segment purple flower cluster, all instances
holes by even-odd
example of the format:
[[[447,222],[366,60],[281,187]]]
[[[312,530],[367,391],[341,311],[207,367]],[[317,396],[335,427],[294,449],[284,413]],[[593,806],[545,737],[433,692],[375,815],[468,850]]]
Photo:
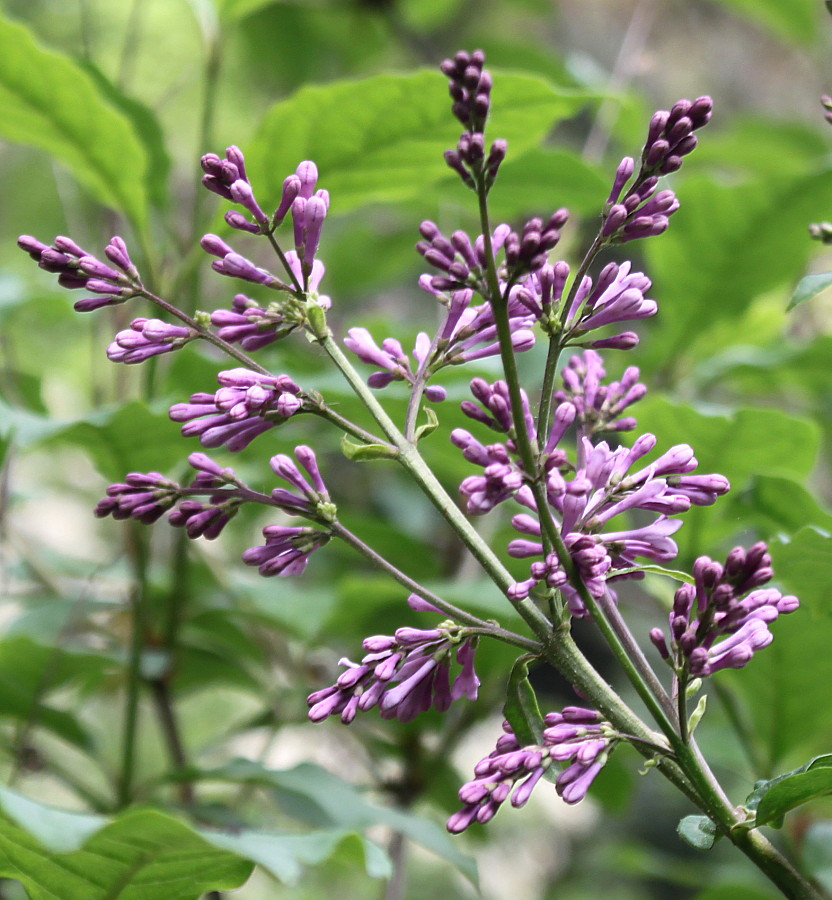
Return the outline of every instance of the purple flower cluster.
[[[635,441],[632,448],[620,447],[612,450],[605,441],[594,445],[585,437],[580,440],[578,465],[572,473],[555,466],[549,469],[546,481],[547,500],[565,543],[591,595],[597,599],[604,595],[606,581],[619,569],[634,567],[636,556],[662,562],[672,559],[678,553],[676,544],[670,537],[681,525],[681,521],[667,517],[684,512],[692,505],[710,505],[730,488],[728,482],[722,475],[690,475],[697,464],[692,448],[684,444],[674,446],[651,463],[630,474],[632,466],[656,446],[656,437],[645,433]],[[531,565],[530,579],[513,585],[512,597],[524,597],[539,581],[563,590],[573,614],[579,616],[587,614],[583,602],[570,583],[556,554],[544,555],[543,542],[525,539],[513,540],[508,547],[509,554],[519,558],[536,556],[541,558]],[[621,513],[637,509],[660,513],[649,525],[618,530],[605,530],[610,520]],[[523,534],[539,538],[542,532],[538,518],[527,513],[513,517],[512,525]],[[529,486],[523,486],[514,497],[537,514],[537,505]]]
[[[125,482],[109,485],[106,496],[96,506],[95,515],[99,517],[110,515],[119,520],[133,518],[145,524],[151,524],[159,519],[165,512],[169,512],[168,520],[172,525],[185,527],[189,538],[204,536],[209,539],[216,538],[244,501],[240,490],[245,488],[231,470],[220,466],[202,452],[189,455],[189,463],[198,473],[189,485],[183,487],[157,472],[127,474]],[[204,504],[190,497],[199,494],[208,494],[208,502]]]
[[[339,715],[343,723],[350,723],[359,710],[365,711],[378,706],[381,717],[406,722],[432,707],[441,712],[446,711],[454,701],[464,696],[473,701],[477,696],[479,681],[474,670],[474,660],[477,638],[468,634],[464,628],[447,621],[434,629],[399,628],[393,636],[377,635],[364,639],[363,646],[366,653],[359,664],[344,658],[339,663],[346,668],[333,685],[310,694],[308,700],[310,721],[319,722],[333,715]],[[451,685],[450,675],[453,658],[461,668]]]
[[[452,101],[452,113],[462,123],[464,130],[455,148],[445,151],[445,159],[448,165],[458,173],[466,185],[474,188],[476,175],[482,172],[487,187],[491,185],[506,154],[507,145],[505,140],[495,140],[485,158],[484,129],[489,112],[492,81],[490,74],[484,70],[485,55],[480,49],[470,53],[461,50],[451,59],[446,59],[440,66],[441,71],[449,78],[449,91]]]
[[[279,454],[271,458],[270,465],[275,474],[289,485],[291,489],[280,487],[273,490],[269,498],[271,503],[291,515],[299,515],[325,525],[334,519],[336,510],[322,478],[314,451],[308,446],[302,445],[295,448],[295,456],[303,470],[287,455]],[[331,536],[328,530],[306,526],[291,526],[269,525],[263,529],[265,544],[246,550],[242,558],[247,565],[257,566],[263,576],[288,576],[300,574],[305,570],[310,554],[329,541]]]
[[[417,335],[412,355],[417,365],[412,365],[400,342],[393,338],[385,338],[379,348],[366,328],[351,328],[343,343],[363,361],[381,368],[369,376],[368,383],[373,388],[383,388],[396,379],[412,384],[424,381],[445,366],[461,364],[499,354],[500,350],[493,313],[489,303],[472,305],[473,291],[469,289],[455,290],[448,295],[433,288],[428,276],[423,276],[421,284],[429,292],[434,294],[445,307],[445,316],[432,340],[424,331]],[[512,345],[515,352],[524,352],[534,345],[535,337],[531,329],[534,319],[522,305],[510,300],[509,309]],[[441,386],[428,386],[424,392],[429,400],[437,402],[445,399],[446,393]]]
[[[132,364],[140,363],[153,356],[173,351],[180,348],[198,336],[197,332],[190,327],[171,324],[158,319],[137,318],[132,320],[130,327],[117,333],[113,342],[107,347],[107,356],[111,361]]]
[[[625,370],[620,380],[604,384],[603,380],[606,374],[601,356],[592,350],[586,350],[581,354],[572,356],[561,372],[564,388],[555,392],[554,397],[560,404],[568,403],[576,409],[575,419],[580,437],[590,437],[601,432],[621,432],[633,430],[637,423],[635,417],[622,415],[627,408],[645,396],[647,387],[638,381],[640,373],[637,367],[631,366]]]
[[[298,287],[304,293],[315,290],[323,275],[323,266],[315,259],[330,201],[328,191],[316,188],[318,173],[315,163],[307,160],[300,163],[295,172],[284,180],[280,204],[271,217],[266,214],[256,199],[246,172],[243,154],[237,146],[230,146],[224,158],[212,153],[202,156],[203,183],[209,190],[244,207],[254,221],[233,210],[226,213],[226,222],[233,228],[255,234],[270,234],[291,213],[295,248],[292,260],[285,254],[291,286],[236,252],[216,234],[205,235],[200,243],[204,250],[217,258],[211,265],[218,273],[296,294]]]
[[[679,204],[672,190],[657,191],[660,176],[676,171],[681,167],[683,158],[695,148],[698,138],[692,133],[710,120],[713,106],[711,98],[702,96],[694,101],[681,99],[669,110],[656,111],[651,120],[642,154],[640,170],[633,183],[622,198],[622,192],[635,171],[635,161],[627,156],[620,163],[605,207],[601,235],[609,242],[623,242],[662,233],[667,228],[670,215],[678,209]]]
[[[555,783],[557,792],[567,804],[575,804],[584,798],[592,782],[606,762],[617,740],[615,733],[596,711],[580,707],[566,707],[559,713],[550,713],[545,716],[541,744],[521,747],[508,722],[503,723],[504,734],[498,739],[495,749],[474,767],[475,778],[463,785],[459,792],[459,799],[465,806],[448,820],[447,827],[451,833],[461,833],[475,821],[484,824],[490,820],[509,796],[513,807],[520,808],[527,803],[534,788],[554,762],[569,763],[558,773]]]
[[[304,402],[310,402],[288,375],[267,376],[241,367],[219,372],[217,378],[221,388],[214,393],[198,393],[191,395],[190,402],[174,404],[169,411],[170,419],[184,423],[181,433],[185,436],[198,436],[201,444],[209,449],[224,445],[231,451],[243,450],[257,436],[278,425],[304,408]]]
[[[125,242],[118,236],[113,236],[105,249],[105,254],[111,265],[103,262],[90,254],[66,236],[57,236],[49,247],[30,235],[21,235],[16,243],[45,270],[58,275],[58,283],[63,287],[70,289],[82,288],[98,296],[78,300],[74,305],[75,310],[84,312],[122,303],[142,292],[142,286],[137,269],[132,263]]]
[[[670,648],[661,629],[652,629],[650,637],[664,659],[668,660],[679,674],[685,673],[695,678],[706,676],[725,668],[743,668],[757,651],[768,645],[774,639],[768,627],[779,615],[794,611],[799,605],[798,599],[772,588],[762,588],[774,577],[766,543],[759,542],[747,550],[736,546],[728,555],[724,565],[704,556],[698,558],[693,566],[694,585],[683,584],[676,592],[669,618]]]

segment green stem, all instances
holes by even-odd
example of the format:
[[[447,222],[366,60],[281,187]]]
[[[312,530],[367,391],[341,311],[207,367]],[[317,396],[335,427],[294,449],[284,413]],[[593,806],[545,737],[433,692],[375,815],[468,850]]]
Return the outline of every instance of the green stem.
[[[537,423],[537,433],[543,439],[550,429],[554,382],[557,371],[559,358],[563,348],[561,340],[570,308],[588,270],[593,261],[604,245],[604,241],[600,234],[594,238],[577,271],[561,309],[559,325],[557,330],[550,338],[541,392]]]
[[[503,641],[531,653],[539,654],[542,647],[539,643],[509,631],[469,613],[444,600],[404,573],[379,554],[339,522],[335,521],[328,526],[332,532],[409,590],[435,606],[445,614],[459,622],[479,629],[481,633]]]

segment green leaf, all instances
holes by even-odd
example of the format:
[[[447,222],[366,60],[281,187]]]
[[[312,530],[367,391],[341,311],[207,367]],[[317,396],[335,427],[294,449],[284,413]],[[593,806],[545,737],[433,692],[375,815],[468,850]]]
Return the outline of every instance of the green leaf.
[[[802,855],[806,873],[820,883],[825,890],[832,891],[832,821],[819,821],[811,824],[803,837],[802,844]]]
[[[244,830],[237,833],[201,833],[212,844],[255,862],[284,884],[295,885],[300,882],[307,867],[321,864],[338,852],[348,851],[351,859],[363,865],[368,875],[375,878],[389,878],[392,873],[392,866],[386,854],[370,840],[352,831],[341,829],[329,829],[300,834],[286,833],[267,833]]]
[[[832,204],[832,179],[827,166],[811,166],[811,174],[785,175],[774,172],[740,185],[717,183],[699,176],[684,178],[677,189],[682,208],[673,216],[667,233],[643,244],[648,272],[654,283],[652,296],[659,298],[659,314],[641,351],[642,367],[649,361],[668,379],[684,378],[693,360],[711,357],[724,346],[737,344],[737,319],[762,295],[780,291],[785,297],[806,270],[807,261],[816,248],[806,235],[806,223],[825,219]],[[697,247],[696,265],[691,263],[690,247]],[[743,343],[749,342],[743,327]]]
[[[128,118],[132,124],[136,137],[140,140],[147,156],[146,183],[150,202],[159,207],[165,207],[167,199],[167,180],[171,167],[171,160],[165,145],[164,134],[158,119],[150,107],[125,94],[95,65],[89,61],[83,61],[79,64],[93,79],[100,92],[111,104]]]
[[[814,525],[832,532],[832,515],[820,506],[812,493],[797,481],[772,475],[752,475],[745,488],[740,491],[731,493],[726,500],[735,507],[736,515],[749,524],[754,524],[766,538],[784,534],[792,535],[807,525]]]
[[[101,474],[111,481],[120,481],[127,472],[165,471],[178,464],[187,456],[188,448],[183,442],[176,425],[163,413],[153,411],[142,401],[133,401],[119,408],[97,412],[84,421],[71,425],[62,432],[61,439],[84,448]]]
[[[333,213],[341,213],[365,204],[398,202],[416,196],[427,187],[449,177],[442,153],[457,142],[459,128],[450,114],[445,78],[429,69],[409,74],[386,74],[355,80],[304,86],[288,99],[278,103],[266,114],[257,137],[246,151],[248,172],[259,193],[277,198],[281,182],[303,159],[314,159],[320,171],[319,185],[331,192]],[[574,115],[586,101],[587,95],[561,89],[546,80],[528,75],[495,72],[491,134],[508,139],[513,159],[538,144],[558,120]]]
[[[706,816],[696,815],[689,815],[680,820],[677,826],[677,832],[684,841],[697,850],[708,850],[712,848],[719,836],[715,823]]]
[[[516,660],[509,677],[503,713],[521,746],[541,744],[544,722],[538,704],[536,695],[528,679],[528,667],[531,657],[523,656]]]
[[[37,147],[51,154],[60,162],[103,203],[123,213],[140,229],[146,224],[147,204],[144,179],[147,163],[146,154],[127,117],[102,100],[92,78],[69,58],[46,50],[37,44],[26,28],[0,16],[0,107],[4,111],[0,121],[0,136],[8,140]]]
[[[817,296],[829,287],[832,283],[832,272],[804,276],[798,284],[787,306],[787,310],[791,310],[800,304],[812,299]]]
[[[109,822],[102,817],[66,812],[36,803],[6,789],[0,789],[0,804],[4,814],[0,821],[0,874],[17,879],[26,889],[31,900],[164,900],[197,900],[205,891],[234,889],[242,885],[252,872],[252,864],[239,856],[214,846],[185,825],[165,814],[149,810],[130,811]]]
[[[472,859],[460,852],[455,842],[433,822],[411,813],[372,804],[348,783],[315,765],[303,764],[290,770],[272,770],[250,760],[238,759],[220,768],[187,774],[201,779],[257,784],[271,787],[277,791],[285,811],[317,828],[364,829],[373,825],[386,825],[403,834],[411,840],[447,860],[476,885],[477,881],[476,865]]]
[[[771,824],[780,828],[785,813],[818,797],[832,794],[832,754],[826,754],[815,758],[803,766],[769,781],[757,784],[746,805],[756,809],[755,825]]]

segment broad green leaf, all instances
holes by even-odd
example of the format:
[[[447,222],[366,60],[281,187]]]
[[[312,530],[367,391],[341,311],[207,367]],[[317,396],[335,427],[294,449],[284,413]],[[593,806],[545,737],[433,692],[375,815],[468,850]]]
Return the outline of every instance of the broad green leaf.
[[[714,822],[706,816],[698,815],[689,815],[680,820],[677,826],[677,832],[686,843],[698,850],[708,850],[712,848],[719,836]]]
[[[664,397],[652,395],[633,408],[639,423],[639,432],[648,431],[660,437],[655,453],[662,452],[673,444],[687,443],[692,446],[699,462],[696,472],[718,472],[729,478],[735,490],[744,486],[751,475],[765,473],[802,480],[808,475],[814,464],[820,441],[820,431],[813,422],[773,409],[744,408],[727,413],[704,412],[691,405],[674,402]]]
[[[818,881],[825,890],[832,891],[832,821],[819,821],[811,824],[803,837],[801,849],[806,873]]]
[[[544,724],[535,693],[528,679],[528,668],[530,657],[524,656],[517,659],[511,671],[507,686],[505,703],[503,707],[503,713],[521,746],[541,743]]]
[[[610,175],[598,166],[585,161],[574,151],[536,147],[516,158],[509,157],[502,166],[489,196],[490,211],[493,219],[502,221],[515,219],[520,215],[533,213],[544,218],[559,207],[566,206],[573,215],[598,216],[609,191]]]
[[[128,118],[132,124],[136,136],[141,142],[147,155],[146,182],[150,202],[159,207],[164,207],[167,199],[167,180],[171,166],[171,160],[166,149],[164,135],[158,119],[150,108],[136,99],[125,94],[91,62],[85,60],[81,66],[93,79],[100,92],[111,104]]]
[[[806,527],[787,543],[776,541],[770,544],[775,576],[787,591],[798,595],[801,605],[797,610],[776,620],[771,626],[773,643],[757,653],[742,671],[717,673],[732,684],[745,699],[759,740],[759,748],[767,766],[763,774],[772,774],[783,759],[798,753],[807,755],[824,751],[832,739],[832,707],[828,702],[828,684],[831,676],[829,648],[832,644],[832,618],[829,601],[830,567],[832,560],[832,540]]]
[[[804,766],[762,784],[757,785],[747,804],[751,808],[756,808],[755,825],[771,824],[779,828],[784,815],[791,810],[818,797],[832,794],[832,753],[816,757]]]
[[[334,215],[368,203],[391,203],[417,196],[425,187],[449,177],[442,153],[458,140],[459,126],[450,114],[445,77],[433,71],[418,71],[409,75],[385,74],[358,80],[304,86],[289,98],[276,104],[266,115],[252,145],[245,150],[250,177],[260,195],[277,201],[282,180],[304,159],[313,159],[320,171],[319,186],[330,191]],[[574,115],[586,101],[586,95],[562,89],[535,76],[496,72],[490,135],[508,139],[510,158],[515,158],[539,143],[558,120]],[[552,200],[557,203],[555,187]]]
[[[142,401],[133,401],[119,408],[97,412],[84,421],[71,425],[62,432],[61,439],[81,447],[87,451],[96,467],[105,477],[113,481],[121,481],[127,472],[168,471],[182,462],[195,447],[182,439],[177,425],[171,421],[165,413],[152,411]]]
[[[665,234],[643,243],[648,272],[654,283],[651,295],[659,301],[659,313],[640,349],[642,367],[648,361],[670,381],[683,377],[694,359],[713,356],[721,347],[737,343],[737,320],[760,295],[782,291],[782,304],[802,274],[815,247],[806,234],[806,223],[823,220],[832,206],[832,178],[827,167],[812,166],[811,174],[797,177],[772,173],[744,184],[719,184],[698,176],[682,180],[677,188],[681,205]],[[689,255],[696,248],[695,262]]]
[[[723,5],[734,9],[746,17],[761,24],[777,36],[800,45],[814,43],[817,37],[817,31],[820,24],[817,7],[813,0],[720,0]]]
[[[110,822],[100,817],[64,812],[28,800],[5,789],[0,789],[0,802],[5,816],[0,821],[0,874],[17,879],[24,885],[31,900],[177,900],[195,900],[208,890],[230,890],[242,885],[252,872],[252,864],[239,856],[214,846],[185,825],[165,814],[149,810],[130,811]]]
[[[272,770],[250,760],[238,759],[220,768],[188,774],[203,779],[258,784],[275,788],[285,811],[319,829],[362,829],[379,824],[388,826],[400,832],[416,843],[446,859],[475,884],[477,879],[476,866],[473,860],[459,851],[453,840],[433,822],[411,813],[376,805],[367,801],[356,789],[338,777],[315,765],[303,764],[289,770]]]
[[[788,304],[787,310],[791,310],[800,304],[810,300],[817,296],[828,288],[832,283],[832,273],[827,272],[819,274],[805,276],[798,284]]]
[[[212,844],[257,863],[285,885],[299,884],[307,867],[318,865],[332,857],[338,850],[342,854],[346,851],[354,862],[363,866],[368,876],[376,878],[389,878],[392,870],[389,858],[376,844],[353,831],[342,829],[330,829],[300,834],[286,833],[269,833],[244,830],[237,833],[202,832],[203,836]]]
[[[724,502],[734,507],[733,512],[747,523],[757,526],[764,539],[784,534],[791,535],[810,524],[832,532],[832,514],[821,507],[810,491],[796,481],[774,475],[751,475],[746,486],[741,491],[729,493]]]
[[[40,47],[25,27],[0,16],[0,107],[4,111],[0,121],[0,136],[10,141],[34,146],[51,154],[61,163],[103,203],[123,213],[140,229],[146,224],[147,200],[145,190],[146,154],[127,117],[103,100],[92,78],[70,59]]]

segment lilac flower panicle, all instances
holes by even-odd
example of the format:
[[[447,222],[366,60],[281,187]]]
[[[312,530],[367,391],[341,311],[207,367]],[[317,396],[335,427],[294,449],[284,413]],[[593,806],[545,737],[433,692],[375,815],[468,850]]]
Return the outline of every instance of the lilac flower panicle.
[[[243,554],[242,558],[245,564],[258,567],[260,574],[267,577],[278,575],[285,576],[299,575],[306,569],[310,554],[330,540],[330,534],[323,530],[307,526],[297,527],[270,525],[263,528],[263,534],[266,540],[264,545],[247,549]]]
[[[621,415],[628,407],[642,398],[647,392],[646,386],[639,382],[639,368],[632,366],[627,368],[619,381],[603,384],[606,373],[600,355],[589,348],[580,354],[572,356],[562,371],[563,389],[555,392],[554,396],[558,403],[570,403],[577,411],[576,420],[581,436],[591,437],[600,432],[615,432],[630,431],[636,427],[636,419]]]
[[[593,710],[580,707],[568,707],[559,713],[548,713],[544,719],[545,727],[540,745],[521,746],[507,721],[503,723],[503,732],[492,752],[474,767],[475,778],[460,787],[459,798],[464,807],[448,819],[447,828],[451,833],[460,833],[475,822],[484,824],[494,816],[504,802],[510,798],[512,806],[518,809],[527,803],[534,788],[551,766],[566,763],[555,779],[556,791],[566,803],[575,804],[584,798],[592,782],[606,762],[618,739],[612,728]]]
[[[130,327],[117,333],[113,342],[107,347],[107,356],[111,361],[132,364],[139,363],[153,356],[177,350],[198,336],[197,332],[189,327],[170,324],[158,319],[137,318],[131,321]]]
[[[750,661],[756,651],[768,645],[774,639],[768,627],[779,615],[792,612],[799,607],[798,598],[764,586],[774,577],[766,544],[760,542],[747,549],[736,547],[729,553],[724,566],[703,555],[693,565],[694,585],[683,584],[676,592],[669,618],[669,644],[660,628],[651,630],[650,639],[661,655],[679,673],[693,678],[704,677],[724,668],[742,668]]]
[[[346,668],[332,686],[310,694],[308,700],[310,721],[320,722],[330,716],[338,715],[345,724],[350,723],[358,712],[377,707],[382,718],[406,722],[432,707],[443,713],[455,701],[464,697],[475,701],[480,681],[473,670],[477,638],[466,634],[465,629],[447,620],[434,629],[399,628],[393,636],[377,635],[364,639],[363,646],[366,653],[359,664],[342,658],[340,664]],[[451,682],[451,670],[454,663],[461,667]]]
[[[174,404],[168,412],[172,420],[184,423],[181,433],[185,436],[198,436],[202,446],[213,448],[224,445],[231,451],[241,451],[256,437],[302,410],[307,399],[288,375],[264,375],[241,367],[219,372],[217,378],[221,388],[213,394],[199,393],[191,395],[190,402]]]
[[[660,176],[675,172],[681,167],[683,158],[697,146],[697,139],[693,132],[706,124],[710,120],[713,106],[711,98],[703,95],[694,101],[680,100],[668,111],[660,110],[653,115],[648,130],[648,135],[642,152],[640,169],[629,189],[622,195],[635,170],[635,161],[626,156],[620,163],[605,207],[601,235],[607,241],[620,243],[639,238],[660,234],[667,228],[670,215],[680,207],[672,190],[657,190]]]
[[[135,519],[145,524],[152,524],[173,507],[181,495],[181,486],[157,472],[129,473],[125,478],[125,482],[112,484],[107,489],[106,496],[95,506],[94,514],[100,518],[110,515],[117,520]]]
[[[141,293],[143,289],[138,272],[129,255],[125,242],[118,236],[112,237],[104,252],[107,258],[116,268],[94,257],[66,236],[57,236],[50,247],[28,235],[20,235],[17,244],[45,270],[58,275],[58,283],[63,287],[70,289],[84,288],[97,296],[76,301],[74,308],[78,311],[91,311],[106,306],[120,304]]]

